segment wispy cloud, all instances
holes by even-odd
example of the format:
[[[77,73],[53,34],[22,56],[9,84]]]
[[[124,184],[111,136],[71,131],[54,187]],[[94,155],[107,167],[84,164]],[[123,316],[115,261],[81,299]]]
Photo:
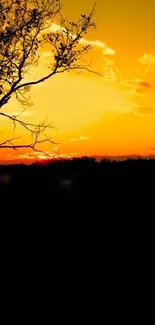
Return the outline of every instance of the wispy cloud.
[[[145,87],[149,88],[147,87],[151,87],[151,84],[145,81],[140,81],[139,84],[139,86]]]
[[[128,88],[137,88],[137,85],[141,83],[142,81],[143,83],[143,80],[139,78],[135,78],[133,79],[126,79],[120,82],[120,86],[121,85]]]
[[[69,140],[74,142],[75,141],[85,141],[89,140],[89,137],[85,136],[81,136],[76,138],[72,138]]]
[[[36,111],[28,111],[24,110],[26,111],[21,112],[23,111],[11,111],[7,112],[7,115],[12,116],[19,117],[20,115],[20,118],[24,117],[28,117],[32,116],[35,112]],[[6,116],[1,116],[0,119],[0,121],[6,121],[8,120],[7,116],[5,117]]]
[[[97,40],[93,41],[88,40],[83,38],[82,37],[79,41],[80,45],[81,44],[87,45],[88,44],[94,47],[102,48],[103,49],[106,45],[102,42]]]
[[[103,55],[107,55],[112,56],[116,54],[114,50],[110,48],[106,47],[103,49]]]
[[[111,66],[114,65],[114,61],[106,57],[104,57],[104,61],[107,66]]]
[[[138,62],[148,67],[149,68],[151,68],[152,65],[155,65],[155,58],[152,54],[144,53],[143,56],[138,59]]]
[[[81,44],[92,45],[90,46],[97,47],[103,49],[102,53],[104,54],[102,55],[111,56],[115,55],[115,51],[112,49],[108,47],[107,46],[106,44],[102,42],[97,40],[93,41],[88,40],[83,38],[81,38],[79,42]]]
[[[104,54],[102,55],[110,56],[115,55],[115,51],[107,46],[105,43],[98,40],[93,40],[93,41],[85,39],[86,38],[82,38],[79,40],[79,44],[88,45],[92,45],[90,46],[95,47],[103,49],[102,53]],[[57,24],[54,23],[53,22],[48,30],[50,32],[57,33],[57,32],[61,33],[60,32],[65,34],[66,30],[65,28]],[[71,32],[69,36],[73,38],[73,39],[76,38],[76,35],[72,33]]]
[[[27,117],[32,115],[36,112],[32,111],[30,111],[24,110],[26,111],[21,112],[23,111],[15,111],[7,112],[8,115],[13,116],[18,116],[18,115],[26,117],[27,115]]]
[[[126,79],[120,82],[120,84],[121,86],[126,88],[135,90],[136,93],[144,93],[150,91],[151,87],[151,84],[144,80],[139,78],[136,78],[132,79]]]

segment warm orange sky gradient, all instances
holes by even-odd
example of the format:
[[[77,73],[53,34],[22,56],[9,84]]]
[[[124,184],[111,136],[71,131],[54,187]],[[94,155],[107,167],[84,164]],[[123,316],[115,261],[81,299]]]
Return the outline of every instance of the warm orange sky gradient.
[[[94,17],[97,29],[87,34],[87,40],[92,42],[93,50],[88,54],[87,59],[92,61],[92,69],[99,71],[106,77],[100,77],[93,74],[86,74],[78,75],[67,73],[56,75],[46,82],[32,88],[30,94],[33,105],[24,112],[24,118],[31,122],[38,122],[48,116],[50,121],[54,121],[57,131],[52,131],[52,139],[61,144],[51,147],[47,146],[42,148],[52,154],[58,153],[71,156],[78,155],[124,155],[133,154],[146,155],[155,152],[155,43],[154,39],[155,33],[155,0],[149,0],[98,0]],[[62,0],[64,14],[71,20],[77,19],[80,13],[89,13],[95,1],[91,0],[84,1],[80,0]],[[31,69],[31,74],[37,78],[46,74],[50,55],[49,49],[46,49],[38,67]],[[15,152],[11,150],[0,150],[0,159],[10,159],[28,157],[36,157],[36,155],[25,150]],[[0,136],[2,140],[10,135],[12,128],[11,123],[0,118]],[[23,107],[13,98],[5,108],[6,113],[20,112]],[[17,129],[15,135],[19,135],[21,131]],[[31,79],[30,73],[27,79]],[[27,137],[23,132],[26,141]]]

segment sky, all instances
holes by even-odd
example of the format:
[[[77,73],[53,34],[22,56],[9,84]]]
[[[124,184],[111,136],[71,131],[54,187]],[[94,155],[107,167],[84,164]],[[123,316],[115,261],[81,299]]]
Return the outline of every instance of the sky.
[[[37,122],[48,117],[49,121],[53,121],[57,130],[52,130],[51,138],[58,144],[50,146],[46,145],[43,149],[52,155],[60,154],[65,157],[81,155],[128,155],[132,154],[147,155],[155,153],[155,43],[154,39],[155,31],[155,0],[150,0],[97,0],[94,18],[96,30],[91,31],[85,36],[85,40],[94,46],[87,56],[87,60],[92,62],[90,67],[101,74],[101,76],[90,73],[83,73],[79,75],[71,73],[65,73],[54,76],[49,80],[31,89],[30,94],[33,105],[23,113],[23,118],[31,122]],[[85,1],[81,0],[62,0],[62,12],[68,19],[77,20],[80,14],[89,13],[95,1],[89,0]],[[0,149],[0,159],[29,158],[33,159],[37,157],[44,158],[44,155],[33,153],[25,149],[15,152],[9,149],[5,150]],[[28,78],[42,76],[48,72],[47,68],[50,61],[50,49],[46,49],[38,67],[31,69]],[[0,118],[0,138],[8,137],[12,129],[11,124]],[[7,113],[16,113],[22,110],[22,105],[18,103],[14,97],[5,108]],[[23,137],[27,142],[27,135],[22,132]],[[17,137],[21,131],[17,129],[16,131]]]

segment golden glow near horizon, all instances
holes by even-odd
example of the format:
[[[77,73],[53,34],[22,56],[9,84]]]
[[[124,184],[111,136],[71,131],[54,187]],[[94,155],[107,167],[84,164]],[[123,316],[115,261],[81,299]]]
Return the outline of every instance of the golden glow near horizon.
[[[154,152],[155,148],[155,46],[154,38],[155,32],[155,0],[107,0],[98,0],[94,20],[98,29],[89,33],[82,40],[83,44],[90,44],[94,47],[86,59],[92,61],[92,69],[100,72],[104,77],[89,73],[78,75],[71,73],[56,75],[46,82],[32,88],[30,94],[33,105],[24,112],[23,116],[27,121],[36,122],[48,117],[50,121],[54,121],[57,131],[52,131],[54,141],[61,143],[50,148],[47,144],[42,150],[46,150],[54,156],[59,152],[64,156],[85,155],[120,155],[133,154],[146,155]],[[88,13],[92,8],[94,1],[90,0],[85,1],[79,0],[62,0],[64,14],[70,19],[74,20],[82,13]],[[52,57],[48,48],[43,53],[39,67],[31,69],[28,77],[30,80],[31,74],[37,78],[46,74],[48,63]],[[25,158],[33,158],[38,155],[25,150],[20,151],[0,150],[0,159]],[[11,126],[10,122],[0,119],[0,136],[2,140],[10,135]],[[8,113],[20,112],[22,106],[13,98],[5,108]],[[59,28],[57,21],[51,28],[55,29]],[[15,135],[19,135],[21,130],[17,129]],[[38,158],[43,159],[44,155],[40,154]],[[27,135],[22,133],[26,140]]]

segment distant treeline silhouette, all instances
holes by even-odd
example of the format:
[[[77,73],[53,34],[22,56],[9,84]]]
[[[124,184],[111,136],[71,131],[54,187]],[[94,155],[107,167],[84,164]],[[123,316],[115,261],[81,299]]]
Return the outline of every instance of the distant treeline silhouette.
[[[74,202],[78,202],[77,209],[82,205],[83,211],[86,206],[89,209],[95,207],[96,213],[101,208],[105,211],[108,207],[108,212],[113,208],[123,214],[128,208],[128,212],[134,205],[134,210],[144,208],[146,204],[151,207],[151,197],[153,200],[153,190],[155,182],[155,160],[151,159],[144,159],[120,161],[111,161],[106,159],[96,162],[95,158],[85,157],[80,158],[74,158],[71,160],[54,160],[45,162],[35,163],[28,165],[23,164],[11,165],[0,165],[0,185],[1,197],[5,201],[7,195],[13,203],[14,199],[18,199],[19,205],[23,202],[27,208],[30,203],[30,198],[37,202],[37,206],[44,207],[45,210],[52,203],[54,207],[56,203],[61,202],[68,204]],[[60,203],[57,206],[58,210],[62,207]]]
[[[67,194],[68,199],[86,198],[89,195],[95,198],[97,194],[118,195],[118,190],[123,195],[127,191],[131,194],[129,199],[134,200],[134,195],[140,190],[141,193],[148,193],[149,186],[154,186],[155,174],[155,160],[151,159],[149,160],[143,159],[120,161],[112,161],[104,159],[99,162],[95,162],[95,158],[85,157],[81,158],[74,158],[71,160],[50,160],[52,161],[34,163],[30,165],[21,164],[11,165],[0,165],[0,187],[1,193],[6,192],[11,195],[15,194],[14,190],[19,194],[21,190],[25,192],[27,189],[31,192],[43,197],[51,194],[55,196],[59,195],[63,196],[68,188],[71,191],[67,191],[68,195]]]

